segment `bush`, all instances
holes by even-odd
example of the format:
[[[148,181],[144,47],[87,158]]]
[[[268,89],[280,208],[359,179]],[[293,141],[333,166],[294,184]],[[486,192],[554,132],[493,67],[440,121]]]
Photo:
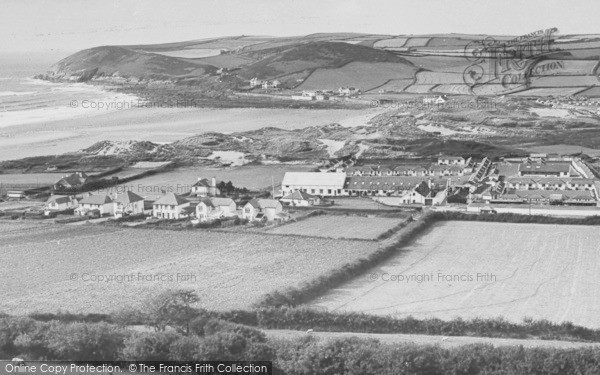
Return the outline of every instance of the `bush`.
[[[47,333],[47,346],[53,358],[61,360],[117,360],[120,355],[124,338],[127,334],[127,332],[113,325],[106,323],[72,323],[68,324],[58,324],[51,326]]]
[[[124,346],[122,352],[122,358],[125,360],[148,361],[158,361],[170,358],[171,346],[182,337],[174,332],[155,332],[151,333],[136,333],[127,338],[124,342]],[[182,350],[180,347],[176,355],[180,355]]]

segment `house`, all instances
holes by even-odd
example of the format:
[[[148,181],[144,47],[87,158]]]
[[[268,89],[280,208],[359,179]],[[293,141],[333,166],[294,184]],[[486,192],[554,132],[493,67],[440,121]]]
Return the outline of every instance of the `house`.
[[[519,176],[530,176],[553,177],[569,177],[571,172],[571,162],[542,162],[540,163],[521,163],[519,166]]]
[[[443,104],[447,102],[446,98],[442,96],[434,97],[436,96],[429,96],[423,98],[423,104]]]
[[[436,206],[442,204],[447,198],[448,189],[444,186],[436,185],[429,180],[427,181],[423,181],[411,190],[405,191],[400,195],[400,202],[403,204],[417,204],[429,206]]]
[[[285,195],[295,191],[301,191],[315,195],[326,196],[336,196],[343,195],[344,184],[346,177],[346,173],[332,172],[286,172],[282,182],[282,193]]]
[[[21,199],[26,197],[26,195],[25,191],[19,190],[10,190],[12,191],[7,191],[7,198],[14,199]]]
[[[463,157],[455,156],[441,156],[439,157],[438,158],[438,165],[465,165],[465,160]]]
[[[56,190],[77,189],[83,186],[89,178],[89,176],[82,172],[77,172],[67,176],[64,176],[53,185],[53,189]]]
[[[75,209],[78,205],[77,200],[73,196],[53,195],[48,198],[45,204],[44,212],[46,216],[51,212],[56,212],[63,211],[71,209]]]
[[[250,86],[254,88],[254,87],[261,86],[262,86],[263,82],[263,80],[261,80],[255,77],[250,80]]]
[[[236,215],[237,206],[233,200],[229,198],[202,198],[196,207],[195,216],[202,221],[211,220],[223,217],[231,217]]]
[[[257,221],[264,220],[271,221],[275,220],[279,218],[283,212],[282,204],[278,201],[273,199],[252,199],[243,207],[242,214],[242,218],[251,221]]]
[[[184,211],[184,209],[190,207],[190,202],[186,199],[171,192],[166,194],[157,200],[153,204],[153,212],[152,214],[154,217],[166,219],[178,219],[190,216],[187,211]]]
[[[339,95],[344,96],[350,96],[358,94],[360,94],[360,90],[357,89],[353,87],[340,87],[338,90]]]
[[[204,197],[205,196],[212,196],[219,195],[220,191],[217,187],[216,179],[213,177],[210,181],[205,178],[198,178],[198,181],[192,185],[191,192],[192,195],[200,196]]]
[[[130,191],[126,191],[125,193],[117,195],[116,199],[114,199],[115,204],[115,208],[114,215],[117,217],[121,217],[127,215],[138,215],[144,213],[144,198]]]
[[[277,88],[280,84],[280,81],[277,80],[271,81],[266,80],[268,81],[263,81],[261,86],[262,86],[263,89]]]
[[[287,205],[296,206],[309,206],[316,205],[320,204],[320,198],[302,191],[295,191],[286,195],[280,199],[280,202]]]
[[[83,216],[91,214],[93,211],[97,211],[100,216],[110,215],[114,215],[114,207],[115,205],[113,199],[108,195],[100,194],[95,195],[91,195],[79,201],[79,205],[75,210],[75,214],[78,215]]]

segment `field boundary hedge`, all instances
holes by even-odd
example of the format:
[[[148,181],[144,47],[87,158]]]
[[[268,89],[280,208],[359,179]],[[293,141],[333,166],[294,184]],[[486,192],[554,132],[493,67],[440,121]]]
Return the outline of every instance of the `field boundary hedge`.
[[[477,221],[519,223],[559,224],[570,225],[600,225],[600,216],[588,217],[582,219],[576,218],[565,218],[536,215],[503,214],[489,215],[478,215],[455,212],[437,212],[431,211],[426,213],[417,220],[400,229],[400,236],[394,243],[378,250],[368,256],[347,264],[324,275],[295,287],[281,291],[277,291],[267,294],[255,304],[255,307],[267,307],[296,306],[306,303],[322,295],[331,289],[339,286],[348,281],[357,277],[391,257],[404,251],[405,247],[438,222],[445,221]]]

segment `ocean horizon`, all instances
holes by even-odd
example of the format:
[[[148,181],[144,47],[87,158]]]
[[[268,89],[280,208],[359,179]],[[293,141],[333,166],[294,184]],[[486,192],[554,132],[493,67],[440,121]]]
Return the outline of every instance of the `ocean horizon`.
[[[115,106],[111,107],[109,103],[137,103],[137,97],[130,95],[117,93],[106,90],[100,86],[89,85],[82,83],[56,83],[33,78],[37,75],[45,73],[50,70],[53,64],[68,55],[64,53],[39,53],[29,54],[0,54],[0,128],[6,127],[68,119],[119,109]]]

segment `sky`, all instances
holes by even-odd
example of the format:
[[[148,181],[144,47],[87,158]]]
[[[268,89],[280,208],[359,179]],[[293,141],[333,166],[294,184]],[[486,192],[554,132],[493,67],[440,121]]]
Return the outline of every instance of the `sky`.
[[[279,36],[302,35],[323,32],[352,32],[386,34],[462,33],[520,35],[541,29],[557,27],[560,34],[577,34],[600,33],[597,19],[600,14],[600,2],[592,0],[495,0],[260,0],[103,0],[0,0],[0,45],[3,52],[70,52],[101,45],[162,43],[234,35],[266,35]]]

